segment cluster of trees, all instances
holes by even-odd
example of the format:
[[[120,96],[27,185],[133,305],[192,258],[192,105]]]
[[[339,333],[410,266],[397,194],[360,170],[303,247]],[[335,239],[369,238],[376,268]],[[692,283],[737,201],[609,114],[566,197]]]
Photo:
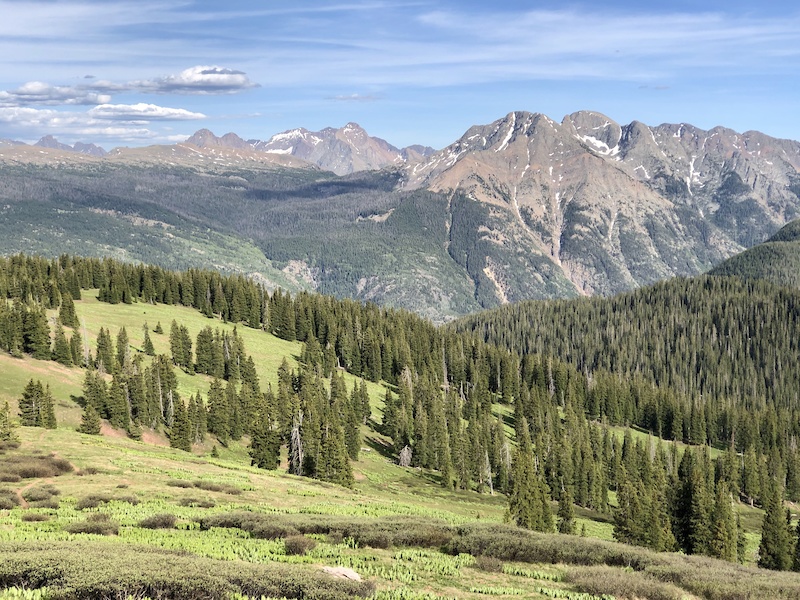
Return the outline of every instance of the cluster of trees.
[[[209,432],[222,443],[249,435],[252,463],[274,469],[282,446],[288,449],[290,472],[348,485],[353,482],[350,461],[358,458],[360,426],[369,422],[391,438],[400,464],[437,470],[445,487],[509,495],[509,518],[526,527],[550,532],[557,526],[549,503],[559,501],[559,530],[574,531],[573,504],[613,515],[617,538],[661,550],[680,550],[734,560],[739,556],[742,538],[730,503],[738,499],[768,508],[777,489],[779,499],[800,500],[800,407],[787,388],[798,367],[791,357],[800,336],[794,336],[800,301],[789,291],[706,278],[663,284],[617,298],[525,305],[443,329],[409,313],[311,294],[271,293],[242,277],[195,270],[175,274],[150,266],[68,257],[52,260],[14,257],[0,260],[0,291],[9,299],[4,308],[31,314],[60,306],[69,318],[70,281],[100,288],[108,301],[183,303],[211,315],[303,342],[299,372],[282,365],[277,389],[262,389],[239,336],[206,327],[192,340],[187,329],[174,321],[170,329],[170,356],[155,356],[146,365],[141,353],[131,353],[126,332],[119,330],[115,346],[107,329],[100,333],[94,358],[83,348],[83,363],[88,366],[84,387],[87,408],[137,437],[143,427],[166,427],[174,446],[187,449]],[[728,450],[714,462],[705,451],[678,452],[676,444],[636,441],[615,435],[607,425],[639,425],[659,437],[698,445],[717,444]],[[342,369],[366,380],[387,382],[382,422],[373,423],[364,382],[348,390],[341,375]],[[205,398],[199,393],[184,402],[177,394],[175,367],[215,377]],[[681,376],[668,359],[672,355],[689,376]],[[513,424],[517,445],[510,444],[506,426]],[[608,506],[611,490],[617,493],[618,508]]]
[[[31,379],[24,389],[21,397],[18,403],[20,422],[21,426],[41,427],[52,429],[57,428],[57,422],[55,414],[54,401],[49,385],[43,386],[40,380],[35,381]]]

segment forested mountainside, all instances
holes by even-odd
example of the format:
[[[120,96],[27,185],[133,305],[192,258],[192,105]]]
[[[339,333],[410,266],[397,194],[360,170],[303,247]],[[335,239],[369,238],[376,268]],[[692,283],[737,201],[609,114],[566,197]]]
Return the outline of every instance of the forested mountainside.
[[[480,233],[486,225],[502,227],[489,206],[463,198],[452,198],[426,191],[396,192],[397,172],[367,172],[341,177],[311,169],[216,167],[191,168],[167,163],[146,166],[110,163],[69,163],[60,166],[1,163],[0,251],[56,255],[63,251],[155,263],[171,268],[206,267],[255,276],[273,289],[279,286],[292,291],[307,289],[410,309],[438,321],[498,303],[496,289],[483,272],[484,255],[516,267],[521,297],[560,297],[573,294],[571,285],[542,253],[521,248],[509,256]]]
[[[779,285],[783,285],[796,288],[800,287],[800,220],[795,220],[786,225],[777,233],[767,241],[732,257],[708,272],[712,275],[735,276],[750,280],[763,279]]]
[[[745,284],[730,278],[704,278],[661,284],[616,298],[526,304],[519,308],[549,310],[544,319],[514,317],[544,343],[540,354],[505,347],[520,328],[502,325],[510,334],[492,339],[508,309],[487,313],[485,331],[461,322],[441,329],[412,314],[313,294],[271,293],[249,279],[200,270],[169,272],[156,267],[66,256],[52,260],[17,255],[0,262],[0,347],[12,356],[31,356],[85,371],[82,396],[83,432],[98,433],[100,419],[137,440],[146,431],[164,431],[174,447],[187,450],[208,435],[222,444],[248,438],[252,463],[266,469],[277,468],[283,446],[289,472],[352,487],[352,462],[358,458],[364,426],[387,439],[394,460],[430,471],[445,489],[507,493],[509,518],[523,527],[550,532],[557,526],[551,501],[560,501],[558,526],[573,532],[567,510],[574,504],[613,519],[616,539],[661,550],[677,550],[735,560],[746,553],[745,535],[731,509],[730,498],[766,509],[765,527],[781,526],[762,535],[761,564],[782,569],[791,566],[790,541],[781,499],[800,500],[800,409],[788,382],[794,377],[791,357],[796,355],[798,294],[765,283]],[[169,326],[169,354],[156,354],[150,337],[167,333],[151,324],[138,334],[101,328],[95,340],[82,335],[73,305],[89,288],[110,305],[161,304],[192,307],[206,316],[303,344],[297,370],[285,363],[278,369],[275,386],[262,386],[255,364],[236,328],[228,333],[206,326],[194,336],[176,320]],[[52,427],[52,393],[32,377],[18,404],[25,425]],[[207,377],[187,399],[180,396],[176,375],[178,371]],[[682,380],[670,370],[657,371],[658,359],[663,354],[678,354],[676,366],[699,376]],[[618,436],[612,427],[636,425],[661,440]],[[366,382],[385,382],[378,411],[365,390]],[[669,331],[672,337],[657,338],[645,322]],[[13,435],[6,407],[2,435]],[[646,343],[648,349],[637,364],[627,364]],[[52,332],[46,311],[59,309]],[[348,388],[343,372],[363,379]],[[708,444],[727,449],[712,460]],[[587,358],[577,362],[574,348],[583,347]],[[744,332],[734,336],[734,318]]]
[[[707,413],[716,404],[720,408],[733,402],[756,412],[774,413],[775,408],[796,410],[798,402],[796,365],[788,358],[796,353],[800,323],[800,292],[761,281],[745,282],[737,278],[704,276],[691,279],[675,279],[614,297],[550,302],[528,302],[489,311],[457,321],[451,327],[456,331],[474,333],[488,342],[522,353],[542,353],[562,358],[581,372],[590,373],[602,370],[637,378],[681,392],[692,398],[692,406]],[[733,438],[733,431],[714,438],[718,442]]]
[[[220,138],[201,131],[186,144],[115,150],[102,157],[49,146],[5,145],[0,153],[0,253],[34,252],[52,256],[64,251],[160,264],[167,268],[213,268],[260,277],[270,288],[303,289],[409,309],[439,322],[482,309],[523,300],[613,294],[673,276],[693,276],[768,238],[800,212],[799,184],[800,144],[751,132],[741,134],[720,127],[706,132],[685,124],[650,127],[638,122],[621,126],[601,115],[584,110],[556,123],[543,115],[517,111],[491,124],[471,128],[458,142],[430,156],[425,152],[405,154],[396,166],[339,177],[283,151],[317,135],[299,129],[268,153],[232,134]],[[346,145],[331,129],[331,144],[316,144],[317,164],[337,164],[336,149],[345,144],[349,152],[376,141],[352,125]],[[351,156],[368,157],[366,146]]]

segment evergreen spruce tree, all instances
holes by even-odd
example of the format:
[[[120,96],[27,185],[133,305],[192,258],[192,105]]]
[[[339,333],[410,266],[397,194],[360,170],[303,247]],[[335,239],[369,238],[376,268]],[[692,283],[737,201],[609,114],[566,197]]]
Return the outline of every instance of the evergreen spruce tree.
[[[24,351],[30,354],[35,358],[41,360],[50,360],[51,353],[50,331],[47,321],[47,317],[44,308],[38,307],[33,307],[25,312],[23,322],[23,347]]]
[[[762,503],[765,511],[765,515],[762,527],[762,535],[759,550],[758,566],[774,570],[788,570],[792,565],[792,536],[787,525],[786,514],[783,504],[781,487],[771,476],[767,481],[765,487],[762,491]]]
[[[127,431],[128,437],[134,440],[142,440],[142,428],[138,420],[139,419],[131,419],[128,426]]]
[[[274,428],[268,417],[264,416],[258,422],[255,426],[252,434],[249,450],[252,465],[262,469],[273,470],[277,468],[279,464],[280,448],[280,439],[278,433]]]
[[[548,531],[548,517],[552,523],[552,515],[543,514],[544,505],[542,499],[544,495],[534,463],[533,447],[528,430],[527,421],[522,417],[521,438],[512,463],[512,488],[509,498],[508,515],[510,519],[520,527],[541,531]]]
[[[208,432],[214,434],[223,445],[227,445],[230,435],[230,414],[226,395],[221,383],[218,379],[214,379],[211,384],[208,395],[208,415],[207,422]]]
[[[237,393],[235,381],[229,381],[225,387],[226,403],[228,407],[229,415],[228,421],[229,425],[229,435],[231,440],[237,441],[241,439],[244,433],[244,415],[241,404],[241,396]]]
[[[576,529],[575,514],[572,495],[567,486],[561,493],[559,500],[557,516],[558,516],[558,532],[565,534],[576,534]]]
[[[115,428],[120,429],[127,429],[130,421],[130,415],[126,393],[126,386],[122,376],[117,372],[115,372],[108,392],[108,404],[107,415],[111,425]]]
[[[16,432],[16,425],[11,418],[11,411],[8,403],[6,400],[0,408],[0,442],[15,442],[19,440]]]
[[[354,383],[352,394],[348,398],[346,394],[346,389],[344,396],[341,400],[341,405],[344,410],[344,423],[346,444],[349,457],[352,460],[358,460],[361,444],[361,434],[360,430],[362,422],[362,418],[361,414],[362,406],[358,391],[358,384]],[[342,377],[342,385],[344,385],[344,380]]]
[[[40,421],[42,427],[49,429],[57,429],[57,423],[54,405],[54,399],[51,392],[49,384],[47,384],[42,395]]]
[[[57,321],[55,329],[53,350],[52,351],[52,360],[66,366],[73,366],[73,354],[69,343],[66,338],[64,330],[60,321]]]
[[[746,539],[744,527],[743,527],[739,513],[737,511],[736,516],[737,540],[737,559],[739,563],[744,563],[746,559]]]
[[[83,354],[83,342],[81,334],[79,330],[75,328],[69,341],[70,351],[73,364],[82,367],[86,366]]]
[[[114,357],[113,345],[109,331],[102,326],[97,336],[96,356],[95,360],[97,369],[102,373],[112,373],[115,364]]]
[[[347,453],[344,433],[341,426],[334,419],[325,424],[323,428],[320,451],[320,456],[317,462],[317,478],[347,487],[352,487],[354,482],[352,468]]]
[[[794,532],[794,549],[792,565],[792,570],[796,572],[800,572],[800,522],[799,520],[795,527]]]
[[[20,425],[33,427],[42,426],[42,404],[44,392],[41,382],[31,379],[24,389],[21,397],[18,402],[20,421]]]
[[[116,355],[117,363],[120,367],[124,367],[130,360],[130,349],[129,338],[125,327],[123,326],[118,333],[116,341]]]
[[[155,349],[149,334],[149,329],[146,322],[143,327],[143,336],[144,334],[142,349],[145,354],[149,356],[155,356]]]
[[[728,487],[725,480],[718,482],[716,494],[710,522],[711,536],[708,555],[732,562],[737,561],[737,537],[738,533],[736,519],[732,506],[732,501]]]
[[[645,514],[644,495],[641,483],[628,476],[627,470],[623,464],[620,469],[617,488],[617,502],[618,506],[614,513],[614,539],[623,543],[642,545],[647,545],[647,537],[646,532],[648,515]]]
[[[72,295],[68,290],[61,294],[61,304],[58,317],[59,321],[65,326],[75,329],[79,327],[79,323],[74,304]]]
[[[82,433],[93,435],[99,435],[101,430],[101,421],[100,416],[97,411],[91,403],[87,402],[84,408],[82,415],[81,423],[78,431]]]
[[[183,401],[179,398],[175,398],[174,405],[173,421],[169,436],[170,440],[170,447],[177,448],[189,452],[191,451],[190,429],[190,425],[186,408]]]

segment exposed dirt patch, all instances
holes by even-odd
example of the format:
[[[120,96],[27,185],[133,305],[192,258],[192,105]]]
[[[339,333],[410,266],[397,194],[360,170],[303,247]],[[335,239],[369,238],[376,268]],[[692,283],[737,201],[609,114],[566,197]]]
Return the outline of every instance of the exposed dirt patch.
[[[168,441],[163,437],[151,431],[142,431],[142,440],[144,443],[159,446],[169,446]]]
[[[106,437],[117,438],[123,438],[127,437],[126,432],[116,429],[112,427],[106,423],[101,423],[101,435]]]

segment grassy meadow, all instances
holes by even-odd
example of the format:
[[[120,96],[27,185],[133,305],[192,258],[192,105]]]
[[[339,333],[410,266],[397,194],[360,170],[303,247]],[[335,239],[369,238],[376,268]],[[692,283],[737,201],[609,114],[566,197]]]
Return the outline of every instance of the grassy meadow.
[[[526,597],[602,600],[630,598],[679,599],[800,598],[800,575],[767,572],[704,558],[659,553],[613,543],[611,517],[576,507],[578,530],[585,529],[586,537],[527,533],[504,524],[505,496],[445,490],[434,472],[398,466],[387,451],[388,440],[365,426],[360,459],[353,464],[356,483],[352,489],[286,474],[285,456],[278,470],[266,471],[249,466],[246,441],[219,448],[214,458],[210,441],[189,453],[170,448],[164,436],[150,431],[137,442],[105,425],[101,437],[76,433],[81,411],[74,398],[80,396],[84,371],[50,362],[0,356],[0,403],[8,400],[15,415],[17,398],[31,376],[49,384],[56,400],[58,429],[18,428],[20,443],[0,447],[0,600],[77,598],[170,599],[373,598],[377,600],[428,600]],[[92,352],[101,326],[109,328],[113,338],[124,325],[133,349],[141,348],[145,322],[157,353],[169,353],[169,328],[173,318],[188,328],[193,339],[205,325],[232,330],[234,325],[208,319],[193,309],[140,303],[107,305],[88,292],[75,305]],[[281,340],[264,332],[238,326],[247,351],[254,358],[263,387],[277,384],[277,369],[285,357],[294,367],[302,345]],[[750,563],[758,544],[762,511],[740,506],[748,537]],[[209,377],[179,373],[179,393],[208,392]],[[325,576],[321,569],[338,566],[354,569],[366,584]],[[368,389],[379,420],[383,387],[369,382]],[[152,333],[159,322],[165,334]],[[357,380],[346,374],[349,388]]]

